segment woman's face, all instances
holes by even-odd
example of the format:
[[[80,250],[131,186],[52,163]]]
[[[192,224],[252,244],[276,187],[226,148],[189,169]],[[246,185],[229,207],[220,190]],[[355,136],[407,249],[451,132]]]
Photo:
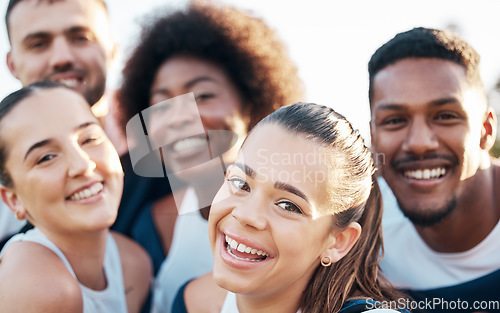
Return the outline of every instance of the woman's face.
[[[330,206],[326,190],[329,170],[321,148],[301,135],[293,135],[279,126],[271,124],[264,124],[254,129],[243,146],[235,164],[230,166],[226,175],[226,180],[215,198],[211,208],[209,222],[209,234],[214,256],[214,276],[218,284],[231,291],[236,293],[274,297],[285,291],[294,290],[299,293],[304,290],[325,251],[330,247],[335,232],[332,227],[334,217],[327,211]]]
[[[14,211],[19,213],[40,229],[61,234],[105,229],[112,225],[116,217],[123,186],[123,171],[117,154],[97,120],[91,112],[88,103],[76,92],[61,87],[43,90],[37,90],[34,94],[23,100],[6,116],[0,124],[1,140],[7,151],[6,167],[13,181],[13,188],[0,187],[2,198]]]
[[[248,120],[242,115],[243,100],[237,89],[226,73],[218,66],[210,62],[198,58],[183,56],[175,56],[163,63],[157,72],[151,90],[151,106],[149,116],[149,130],[153,143],[158,147],[162,147],[163,157],[171,171],[177,172],[195,167],[223,154],[224,162],[229,163],[234,162],[238,149],[247,133]],[[201,167],[193,172],[194,178],[209,171]]]

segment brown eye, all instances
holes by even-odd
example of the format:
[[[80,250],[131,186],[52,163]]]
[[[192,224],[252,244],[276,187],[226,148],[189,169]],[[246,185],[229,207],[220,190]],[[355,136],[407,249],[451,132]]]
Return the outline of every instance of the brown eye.
[[[240,178],[234,177],[227,180],[230,182],[231,186],[233,186],[236,191],[250,192],[250,188],[246,182],[242,179]]]
[[[280,207],[289,212],[295,212],[293,213],[303,214],[299,207],[293,203],[289,201],[281,201],[275,204]]]

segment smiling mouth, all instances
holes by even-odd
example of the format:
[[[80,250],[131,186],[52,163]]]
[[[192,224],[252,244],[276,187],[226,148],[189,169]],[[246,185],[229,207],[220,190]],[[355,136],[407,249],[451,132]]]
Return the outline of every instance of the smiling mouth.
[[[412,170],[407,170],[403,172],[403,175],[407,178],[418,180],[426,180],[437,179],[442,177],[446,175],[447,171],[444,167],[439,167],[435,168],[431,168]]]
[[[183,153],[201,149],[201,148],[206,149],[207,145],[207,141],[205,133],[200,135],[198,135],[182,139],[174,142],[170,145],[173,152],[179,153]]]
[[[269,257],[268,253],[258,249],[250,247],[238,242],[224,234],[225,238],[225,247],[227,251],[233,258],[244,261],[257,262],[261,262]]]
[[[85,189],[75,193],[68,197],[69,200],[81,200],[89,198],[98,194],[103,190],[104,186],[102,182],[97,182],[99,183],[94,184],[88,188]]]
[[[63,79],[54,79],[53,81],[60,83],[64,85],[69,88],[74,88],[81,84],[83,80],[80,78],[67,78]]]

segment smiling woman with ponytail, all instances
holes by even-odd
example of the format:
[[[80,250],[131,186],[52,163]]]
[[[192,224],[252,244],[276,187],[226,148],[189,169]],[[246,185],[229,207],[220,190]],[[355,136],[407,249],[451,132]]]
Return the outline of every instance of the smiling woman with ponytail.
[[[381,222],[382,208],[379,188],[373,176],[374,168],[371,153],[358,133],[344,117],[328,107],[307,103],[298,103],[280,109],[263,119],[250,133],[242,146],[236,163],[229,167],[226,174],[226,183],[222,186],[213,202],[209,220],[209,235],[214,257],[214,272],[189,283],[180,291],[174,306],[174,312],[239,312],[243,313],[258,312],[288,313],[361,312],[377,309],[377,312],[396,312],[387,307],[403,296],[381,280],[378,265],[383,247]]]

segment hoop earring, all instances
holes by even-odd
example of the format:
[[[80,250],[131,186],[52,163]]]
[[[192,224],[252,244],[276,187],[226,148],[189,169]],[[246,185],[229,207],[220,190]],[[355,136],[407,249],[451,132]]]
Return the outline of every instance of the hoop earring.
[[[17,220],[21,221],[25,219],[24,218],[20,216],[20,212],[18,210],[15,215]]]
[[[332,263],[331,258],[329,256],[325,256],[323,257],[322,257],[321,261],[321,265],[325,267],[329,267]],[[327,259],[327,261],[324,260]]]

